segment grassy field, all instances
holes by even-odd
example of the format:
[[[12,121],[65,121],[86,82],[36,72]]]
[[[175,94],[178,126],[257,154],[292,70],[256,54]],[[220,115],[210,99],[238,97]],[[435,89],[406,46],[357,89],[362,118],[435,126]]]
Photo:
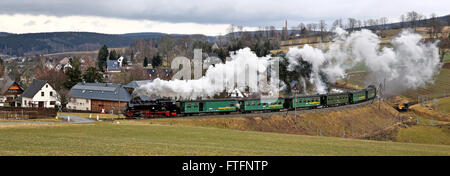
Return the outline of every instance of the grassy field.
[[[450,62],[450,53],[447,53],[444,57],[443,62]]]
[[[428,101],[423,104],[427,107],[423,107],[428,111],[431,110],[428,108],[432,108],[433,111],[437,111],[437,112],[442,114],[444,115],[448,115],[450,119],[450,97],[445,97],[447,98],[443,98],[437,99],[436,103],[436,105],[434,101]],[[421,106],[419,105],[414,105],[414,107],[417,106]]]
[[[450,126],[412,126],[414,127],[406,128],[401,128],[398,132],[396,136],[396,141],[401,142],[411,142],[415,143],[434,144],[441,144],[450,145]]]
[[[137,124],[119,124],[103,122],[93,124],[75,125],[29,126],[0,128],[0,155],[446,155],[450,155],[450,145],[434,145],[388,142],[371,141],[328,137],[322,137],[243,131],[177,125]]]
[[[440,113],[449,114],[450,116],[450,97],[446,97],[448,98],[442,98],[438,100],[437,111],[442,112]]]
[[[430,108],[432,106],[421,106],[420,104],[416,104],[410,107],[410,108],[415,114],[423,116],[430,119],[432,118],[438,120],[448,122],[450,122],[450,114],[446,113],[443,113],[439,111],[435,111],[434,109]]]

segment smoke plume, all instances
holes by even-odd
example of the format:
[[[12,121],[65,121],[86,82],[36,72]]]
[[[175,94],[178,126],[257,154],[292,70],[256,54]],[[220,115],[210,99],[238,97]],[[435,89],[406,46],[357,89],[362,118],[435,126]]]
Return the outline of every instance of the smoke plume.
[[[312,65],[312,71],[310,77],[310,81],[314,86],[317,93],[326,93],[326,83],[320,78],[319,74],[324,73],[327,79],[331,84],[338,80],[346,77],[345,69],[353,67],[359,63],[363,63],[368,70],[369,74],[365,84],[376,84],[385,83],[385,93],[390,94],[400,93],[407,90],[411,90],[423,87],[430,83],[433,83],[433,78],[439,71],[440,65],[437,43],[423,43],[421,35],[405,30],[389,42],[392,47],[382,46],[380,38],[372,32],[364,29],[360,31],[356,31],[349,34],[344,30],[338,28],[335,32],[337,34],[334,39],[329,45],[326,51],[306,45],[302,48],[290,48],[286,56],[289,62],[289,70],[298,65],[300,60],[306,61]]]
[[[266,78],[255,76],[256,72],[261,73],[266,72],[270,62],[270,56],[264,57],[257,57],[249,48],[245,48],[232,53],[230,56],[232,59],[223,64],[222,63],[211,66],[207,69],[205,76],[195,80],[172,80],[168,81],[157,78],[150,83],[144,85],[135,90],[135,94],[155,94],[164,97],[168,97],[176,99],[193,99],[209,97],[213,97],[213,96],[226,91],[231,93],[237,89],[244,92],[247,88],[251,92],[258,92],[258,83],[262,82]],[[247,73],[248,77],[245,76]]]

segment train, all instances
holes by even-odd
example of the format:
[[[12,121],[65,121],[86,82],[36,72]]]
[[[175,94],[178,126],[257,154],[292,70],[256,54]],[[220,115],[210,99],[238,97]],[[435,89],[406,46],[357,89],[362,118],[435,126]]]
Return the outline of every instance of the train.
[[[371,85],[364,89],[338,93],[334,93],[310,95],[296,96],[280,98],[274,101],[264,101],[263,99],[255,98],[237,98],[221,99],[199,100],[182,100],[178,101],[162,98],[149,101],[133,100],[128,103],[123,115],[127,118],[135,119],[140,118],[152,118],[173,117],[188,116],[204,114],[229,114],[234,112],[239,113],[251,113],[257,111],[268,112],[298,109],[324,108],[336,106],[343,106],[351,104],[355,104],[374,99],[378,93],[375,86]]]

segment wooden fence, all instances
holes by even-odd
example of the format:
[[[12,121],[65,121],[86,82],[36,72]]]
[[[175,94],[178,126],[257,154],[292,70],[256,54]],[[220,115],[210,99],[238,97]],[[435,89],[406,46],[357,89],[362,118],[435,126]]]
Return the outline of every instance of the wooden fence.
[[[31,108],[11,107],[0,107],[0,119],[40,119],[51,118],[55,118],[57,114],[57,110],[56,109],[38,108]]]

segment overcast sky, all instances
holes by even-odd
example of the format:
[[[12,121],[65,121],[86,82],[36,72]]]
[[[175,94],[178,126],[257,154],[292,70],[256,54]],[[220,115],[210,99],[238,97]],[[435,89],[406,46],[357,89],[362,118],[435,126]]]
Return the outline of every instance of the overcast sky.
[[[85,31],[117,34],[121,33],[142,32],[156,32],[193,34],[197,33],[211,35],[225,34],[229,24],[233,24],[245,26],[247,30],[254,30],[259,26],[272,26],[280,27],[284,25],[284,19],[288,20],[289,26],[295,26],[302,22],[306,23],[315,22],[323,19],[330,23],[335,19],[351,17],[362,20],[372,18],[388,17],[390,23],[399,21],[399,16],[413,10],[428,17],[433,13],[439,16],[450,14],[450,0],[330,0],[278,0],[274,1],[254,0],[245,1],[241,0],[165,0],[160,1],[146,0],[9,0],[0,0],[0,32],[24,33],[35,32],[74,31]]]

